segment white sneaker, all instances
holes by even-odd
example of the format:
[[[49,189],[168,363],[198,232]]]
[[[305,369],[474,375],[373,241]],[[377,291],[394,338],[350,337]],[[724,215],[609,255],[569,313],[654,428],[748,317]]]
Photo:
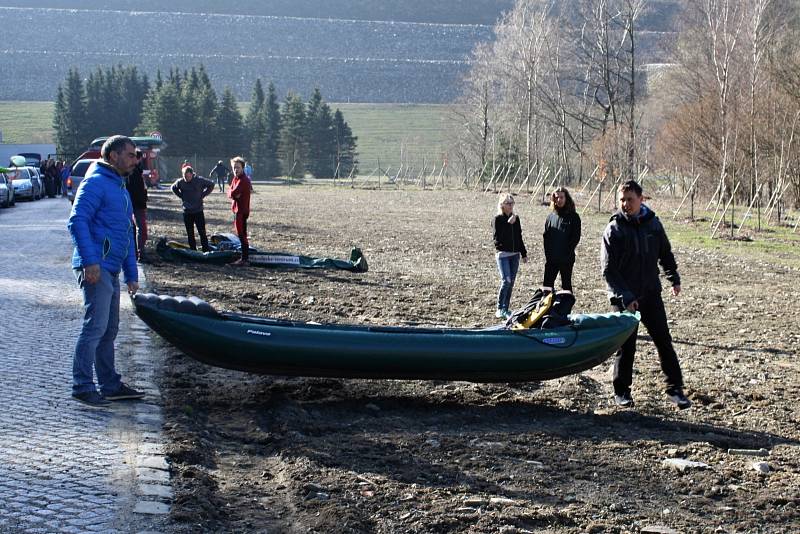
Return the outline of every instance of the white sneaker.
[[[498,309],[497,311],[496,309],[495,317],[498,318],[506,318],[506,313],[504,310],[500,309]]]

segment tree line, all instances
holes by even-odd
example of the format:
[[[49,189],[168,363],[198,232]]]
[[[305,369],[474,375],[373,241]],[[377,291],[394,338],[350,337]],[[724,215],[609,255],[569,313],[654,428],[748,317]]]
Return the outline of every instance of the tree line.
[[[720,205],[738,201],[772,210],[780,218],[782,199],[800,200],[800,153],[797,149],[800,118],[800,56],[797,3],[786,0],[701,0],[683,3],[667,53],[668,63],[656,66],[643,66],[641,43],[642,22],[664,6],[648,0],[577,0],[567,3],[537,0],[521,0],[495,24],[496,41],[476,46],[460,100],[453,106],[453,117],[462,128],[455,128],[450,151],[466,172],[485,177],[514,175],[535,177],[545,168],[562,170],[561,181],[566,183],[593,178],[609,189],[619,180],[641,176],[643,172],[677,175],[686,188],[704,192]]]
[[[58,153],[78,156],[94,138],[120,132],[145,135],[158,130],[167,143],[167,155],[182,157],[198,155],[223,158],[240,154],[250,160],[258,177],[290,176],[301,177],[308,173],[316,177],[348,176],[358,170],[357,140],[339,108],[333,111],[317,88],[306,103],[297,94],[289,93],[281,104],[272,82],[265,91],[260,79],[256,80],[248,109],[243,117],[232,90],[227,86],[219,99],[203,65],[184,71],[173,69],[164,77],[159,70],[153,83],[134,66],[118,66],[99,68],[83,80],[77,68],[71,68],[63,83],[58,86],[54,115],[55,136]]]

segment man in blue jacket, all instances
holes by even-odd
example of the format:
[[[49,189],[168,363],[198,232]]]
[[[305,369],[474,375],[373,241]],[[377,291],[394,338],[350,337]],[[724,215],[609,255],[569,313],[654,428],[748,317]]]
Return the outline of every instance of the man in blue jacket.
[[[620,185],[618,190],[620,210],[612,216],[604,232],[601,250],[602,273],[607,285],[608,294],[612,307],[618,311],[640,312],[641,319],[656,347],[665,379],[665,391],[669,400],[682,410],[691,407],[691,401],[683,394],[683,380],[679,361],[673,346],[664,305],[661,295],[662,288],[659,276],[659,263],[663,269],[667,279],[671,284],[672,295],[677,296],[681,291],[681,281],[671,246],[661,222],[652,210],[643,204],[642,188],[636,181],[630,180]],[[631,392],[633,365],[638,332],[634,332],[618,351],[615,359],[613,384],[615,392],[614,402],[620,407],[632,407],[634,403]]]
[[[136,263],[136,247],[131,199],[125,185],[125,178],[137,164],[135,144],[127,137],[117,135],[106,140],[101,149],[101,160],[92,165],[78,188],[67,226],[74,244],[72,267],[83,294],[84,308],[84,320],[74,353],[72,398],[92,407],[104,407],[117,400],[143,398],[144,394],[124,384],[115,369],[114,342],[118,331],[120,294],[119,272],[123,272],[129,295],[134,295],[138,289],[138,273]],[[97,374],[99,393],[94,383],[93,371]]]

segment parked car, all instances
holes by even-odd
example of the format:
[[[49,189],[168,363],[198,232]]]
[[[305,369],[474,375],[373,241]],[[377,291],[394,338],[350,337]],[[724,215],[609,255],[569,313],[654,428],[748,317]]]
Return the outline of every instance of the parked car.
[[[45,194],[45,178],[41,173],[38,167],[32,166],[28,166],[29,171],[31,172],[32,180],[38,182],[38,189],[39,195],[33,200],[38,200],[44,198]]]
[[[14,170],[13,183],[14,193],[16,199],[20,199],[27,198],[31,200],[36,200],[41,194],[41,186],[39,181],[34,176],[29,167],[20,167]]]
[[[91,164],[97,161],[96,159],[80,159],[75,161],[70,172],[70,174],[66,181],[67,192],[67,196],[70,202],[73,203],[79,186],[87,171]]]
[[[9,176],[4,173],[0,173],[0,207],[5,208],[14,205],[14,189]]]
[[[24,157],[26,162],[25,165],[28,166],[32,166],[38,168],[40,167],[42,159],[42,155],[38,153],[21,153],[17,155]]]

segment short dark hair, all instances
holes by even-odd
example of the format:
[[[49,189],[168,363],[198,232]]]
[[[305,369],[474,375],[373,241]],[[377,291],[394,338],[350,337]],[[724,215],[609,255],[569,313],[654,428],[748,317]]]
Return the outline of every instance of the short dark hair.
[[[642,196],[643,191],[640,185],[634,180],[628,180],[620,185],[617,192],[623,193],[628,191],[632,191],[638,196]]]
[[[103,144],[100,151],[102,159],[109,162],[109,156],[111,152],[120,153],[128,146],[136,146],[129,137],[121,135],[115,135],[108,138]]]

